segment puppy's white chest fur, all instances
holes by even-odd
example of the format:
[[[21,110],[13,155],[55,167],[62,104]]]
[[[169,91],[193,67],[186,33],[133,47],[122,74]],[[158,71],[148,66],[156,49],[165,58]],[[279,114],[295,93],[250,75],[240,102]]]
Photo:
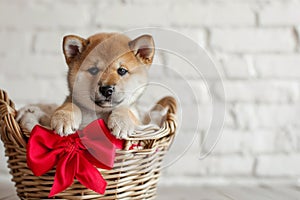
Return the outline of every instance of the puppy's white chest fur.
[[[80,130],[87,126],[89,124],[93,121],[98,119],[102,119],[106,122],[107,122],[110,112],[97,113],[92,111],[89,111],[84,109],[80,111],[82,111],[82,121],[79,128]]]

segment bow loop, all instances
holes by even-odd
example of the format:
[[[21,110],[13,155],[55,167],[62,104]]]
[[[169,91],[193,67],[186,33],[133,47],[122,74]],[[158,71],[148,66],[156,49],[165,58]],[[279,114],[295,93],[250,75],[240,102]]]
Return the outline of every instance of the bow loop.
[[[51,197],[64,190],[72,184],[75,176],[79,182],[80,182],[88,188],[102,194],[105,192],[106,184],[107,184],[98,170],[94,166],[99,168],[110,169],[113,167],[116,148],[123,148],[123,141],[117,139],[111,135],[103,120],[99,119],[91,123],[84,129],[66,137],[62,137],[47,129],[37,125],[32,131],[27,147],[27,164],[36,176],[42,175],[56,166],[56,172],[53,185],[49,195]]]

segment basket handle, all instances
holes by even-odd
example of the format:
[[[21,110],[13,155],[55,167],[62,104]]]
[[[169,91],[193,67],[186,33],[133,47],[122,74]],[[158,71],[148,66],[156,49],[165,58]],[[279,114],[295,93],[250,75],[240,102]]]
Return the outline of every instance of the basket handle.
[[[4,143],[13,143],[21,147],[26,147],[26,142],[23,136],[21,128],[15,118],[17,114],[14,103],[10,100],[6,92],[5,91],[0,89],[0,123],[1,127],[0,132],[1,138]]]
[[[177,107],[177,103],[174,97],[168,96],[165,97],[159,100],[156,104],[161,106],[164,107],[168,107],[168,109],[166,119],[169,122],[170,132],[172,135],[176,130],[177,125],[176,122],[176,117]]]
[[[172,136],[174,136],[177,126],[176,116],[177,108],[177,103],[174,97],[168,96],[166,96],[158,101],[155,105],[157,106],[158,105],[164,108],[168,108],[165,121],[167,121],[168,127],[169,130],[167,134],[163,133],[160,135],[155,139],[147,137],[146,138],[143,134],[139,137],[134,139],[131,139],[133,138],[126,140],[124,149],[127,150],[131,147],[131,145],[138,141],[147,141],[146,148],[152,148],[155,144],[157,140],[167,135]]]
[[[167,120],[170,131],[168,135],[174,137],[175,132],[177,127],[176,112],[177,114],[177,103],[174,97],[170,96],[165,96],[167,97],[164,97],[157,102],[156,105],[160,105],[161,107],[168,108],[166,118],[166,122]],[[156,140],[155,139],[150,142],[149,147],[152,148],[155,144]]]

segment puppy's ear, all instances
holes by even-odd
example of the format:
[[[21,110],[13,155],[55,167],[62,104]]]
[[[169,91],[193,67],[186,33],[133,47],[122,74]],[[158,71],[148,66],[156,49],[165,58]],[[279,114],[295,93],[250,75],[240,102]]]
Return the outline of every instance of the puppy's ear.
[[[143,35],[129,42],[129,46],[130,48],[133,52],[138,60],[144,64],[150,64],[152,63],[155,51],[154,47],[154,42],[152,36],[148,35]]]
[[[73,59],[80,55],[83,51],[87,44],[87,40],[84,39],[80,37],[73,35],[68,35],[63,38],[63,50],[65,57],[66,61],[68,64],[71,63]]]

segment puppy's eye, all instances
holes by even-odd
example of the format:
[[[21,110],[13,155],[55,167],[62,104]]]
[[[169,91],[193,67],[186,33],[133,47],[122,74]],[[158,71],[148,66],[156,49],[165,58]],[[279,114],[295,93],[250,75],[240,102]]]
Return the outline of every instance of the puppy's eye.
[[[96,67],[92,67],[88,69],[88,72],[93,75],[96,75],[99,71],[100,70]]]
[[[128,70],[122,67],[120,67],[120,69],[119,67],[117,71],[120,76],[124,76],[128,71]]]

